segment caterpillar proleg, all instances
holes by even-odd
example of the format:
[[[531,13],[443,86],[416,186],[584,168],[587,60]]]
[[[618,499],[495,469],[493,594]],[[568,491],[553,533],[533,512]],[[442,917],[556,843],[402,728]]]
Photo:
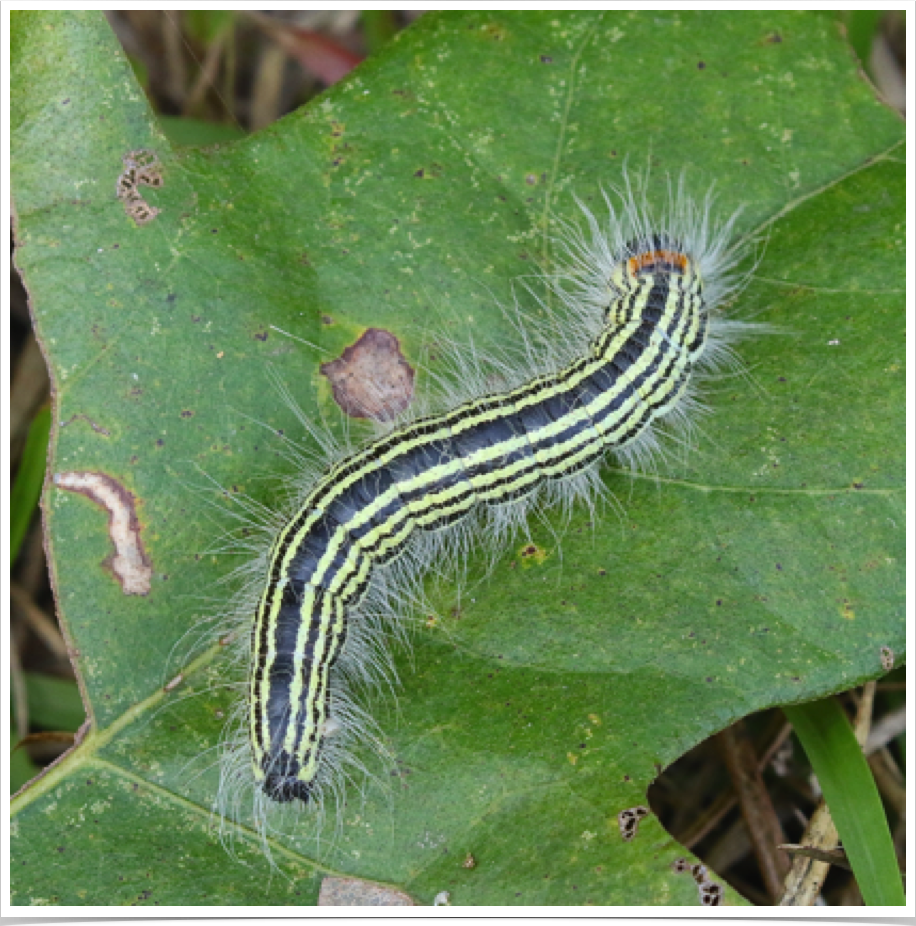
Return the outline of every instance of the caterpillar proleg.
[[[245,696],[223,748],[220,812],[238,816],[243,795],[252,795],[255,821],[265,830],[267,809],[276,804],[323,805],[332,794],[340,801],[353,770],[364,771],[353,751],[354,741],[367,740],[383,750],[369,713],[352,694],[352,684],[386,674],[386,657],[379,640],[403,606],[399,599],[419,595],[422,572],[439,556],[451,557],[484,541],[497,544],[537,505],[565,504],[600,492],[599,465],[610,454],[631,468],[648,464],[665,429],[689,436],[695,415],[703,410],[695,389],[704,376],[738,360],[729,345],[756,326],[723,317],[722,309],[744,284],[738,266],[748,255],[748,245],[732,240],[738,212],[719,222],[712,217],[714,196],[691,200],[682,181],[669,184],[664,206],[652,209],[645,184],[628,181],[605,197],[608,219],[602,223],[581,203],[585,224],[562,223],[557,245],[560,270],[545,279],[550,295],[547,330],[527,331],[524,319],[517,320],[519,345],[487,354],[456,351],[452,362],[464,393],[395,421],[389,430],[355,450],[329,450],[330,463],[305,486],[255,567],[257,586],[245,605],[248,628],[244,634]]]

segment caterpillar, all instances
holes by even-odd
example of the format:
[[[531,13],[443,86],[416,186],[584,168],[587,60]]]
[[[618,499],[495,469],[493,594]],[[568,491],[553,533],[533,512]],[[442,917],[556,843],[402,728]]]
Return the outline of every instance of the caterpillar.
[[[631,182],[625,173],[623,185],[604,194],[609,217],[604,225],[580,202],[585,225],[563,222],[556,240],[560,270],[544,278],[550,298],[547,326],[532,332],[517,313],[518,346],[488,353],[453,351],[452,364],[465,393],[393,421],[388,430],[356,449],[340,448],[312,422],[303,422],[331,458],[309,479],[253,567],[254,582],[241,608],[250,628],[243,634],[244,696],[224,742],[219,807],[222,815],[239,816],[245,794],[252,794],[254,818],[264,833],[270,808],[290,804],[323,808],[329,793],[341,801],[354,771],[368,773],[353,748],[360,740],[385,753],[375,722],[353,693],[353,685],[391,675],[388,651],[381,641],[404,607],[400,599],[422,597],[422,572],[438,557],[457,558],[487,537],[496,547],[507,534],[523,525],[533,508],[593,499],[602,489],[598,468],[609,454],[631,468],[645,468],[660,451],[665,433],[689,443],[696,416],[705,412],[696,386],[724,366],[742,367],[731,345],[761,326],[726,318],[721,311],[748,279],[737,270],[748,256],[748,242],[732,240],[739,211],[718,222],[713,218],[714,194],[696,202],[686,192],[684,177],[668,184],[663,208],[651,208],[646,181]]]

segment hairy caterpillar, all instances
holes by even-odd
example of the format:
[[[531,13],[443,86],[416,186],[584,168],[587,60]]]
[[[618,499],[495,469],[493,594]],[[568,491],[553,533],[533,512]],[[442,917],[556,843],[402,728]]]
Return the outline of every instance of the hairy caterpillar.
[[[420,596],[419,576],[438,557],[456,556],[485,537],[497,545],[507,532],[521,525],[534,504],[565,504],[601,491],[596,472],[609,452],[629,466],[644,466],[660,448],[662,428],[688,434],[701,405],[694,396],[702,376],[737,360],[728,345],[757,326],[723,318],[718,310],[738,291],[744,279],[736,271],[748,248],[731,240],[738,213],[718,223],[711,216],[713,196],[696,203],[686,194],[683,182],[668,186],[667,203],[657,212],[650,207],[645,185],[627,182],[606,199],[610,219],[605,227],[583,206],[587,228],[563,225],[562,270],[546,281],[555,299],[548,330],[530,331],[518,321],[519,346],[486,356],[457,352],[453,359],[465,395],[393,423],[389,431],[355,451],[339,449],[311,423],[305,425],[326,447],[327,464],[309,480],[253,567],[254,583],[241,607],[250,628],[244,633],[245,695],[225,742],[219,810],[238,817],[243,796],[252,795],[255,822],[264,829],[271,806],[300,802],[321,807],[329,793],[341,800],[350,768],[365,772],[351,747],[361,739],[383,750],[370,717],[351,694],[352,684],[386,674],[386,654],[378,640],[403,606],[399,599]]]

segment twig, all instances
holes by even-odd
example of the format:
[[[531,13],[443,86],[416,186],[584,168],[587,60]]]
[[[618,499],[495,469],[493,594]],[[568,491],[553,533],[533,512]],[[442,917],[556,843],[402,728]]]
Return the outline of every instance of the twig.
[[[709,834],[733,808],[737,803],[737,797],[734,791],[726,791],[719,796],[702,815],[695,820],[687,830],[677,837],[679,842],[690,850]],[[760,758],[758,768],[762,774],[773,758],[775,754],[783,744],[791,733],[791,725],[783,722],[775,735]]]
[[[163,10],[162,35],[165,52],[164,84],[166,92],[173,102],[178,108],[183,109],[188,79],[187,68],[183,52],[184,39],[182,34],[180,21],[181,11],[177,10],[172,11]]]
[[[868,762],[874,776],[876,784],[881,794],[894,810],[900,818],[906,818],[906,795],[905,782],[899,768],[887,748],[878,749],[873,755],[868,757]]]
[[[27,592],[16,583],[10,583],[10,595],[12,602],[22,613],[31,627],[56,656],[66,662],[68,658],[67,647],[57,624],[45,614],[43,610],[37,606]]]
[[[182,114],[187,116],[195,112],[203,100],[207,92],[211,87],[215,88],[224,48],[229,37],[229,30],[223,30],[214,37],[207,48],[205,55],[196,79],[182,106]],[[224,103],[224,107],[228,109],[228,105]],[[222,102],[222,96],[217,92]]]
[[[824,849],[813,846],[792,844],[785,844],[779,847],[787,852],[794,860],[799,857],[806,858],[825,863],[827,867],[834,865],[851,872],[852,869],[845,852],[842,848]],[[798,902],[791,905],[810,905],[814,903],[816,895],[809,902],[804,904]],[[780,905],[788,905],[783,897]]]
[[[880,718],[872,727],[865,746],[865,755],[871,755],[888,744],[906,730],[906,705],[904,704]]]
[[[836,851],[838,835],[827,805],[822,800],[812,816],[801,840],[801,847],[808,851],[797,853],[793,859],[791,869],[786,877],[784,889],[779,902],[779,906],[809,906],[814,904],[821,890],[830,866],[830,862],[813,854],[822,851]],[[781,846],[788,851],[790,847],[785,846]]]
[[[21,662],[19,648],[21,634],[17,632],[19,628],[17,623],[12,624],[10,636],[10,675],[11,691],[14,701],[14,716],[17,738],[21,739],[27,736],[29,732],[29,707],[25,676]]]
[[[738,723],[718,734],[717,740],[732,781],[760,870],[768,892],[774,900],[783,894],[783,881],[790,868],[788,856],[777,847],[786,841],[770,796],[763,781],[753,747],[745,732],[743,721]]]

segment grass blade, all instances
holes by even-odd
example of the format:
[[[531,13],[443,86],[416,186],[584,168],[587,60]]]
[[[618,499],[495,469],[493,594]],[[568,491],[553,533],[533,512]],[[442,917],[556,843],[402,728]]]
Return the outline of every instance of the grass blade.
[[[10,541],[11,565],[15,562],[19,549],[31,522],[32,516],[40,498],[45,475],[51,419],[50,407],[46,406],[38,411],[30,427],[16,479],[11,491],[10,506]]]
[[[846,715],[836,700],[830,699],[785,707],[784,711],[803,746],[819,782],[866,904],[896,906],[906,903],[897,861],[885,813],[872,775]]]

